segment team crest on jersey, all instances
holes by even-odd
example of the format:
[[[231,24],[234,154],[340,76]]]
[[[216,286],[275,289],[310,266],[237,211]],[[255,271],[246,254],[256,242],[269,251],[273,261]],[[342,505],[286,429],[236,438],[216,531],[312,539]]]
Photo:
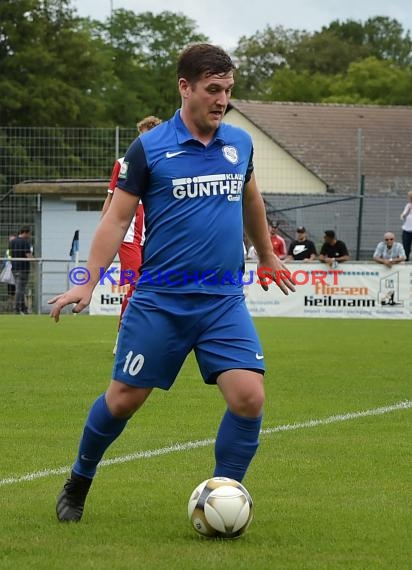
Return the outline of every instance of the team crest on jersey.
[[[120,169],[119,175],[118,177],[122,179],[127,179],[127,176],[129,163],[125,161],[123,161],[123,162]]]
[[[224,146],[222,149],[223,154],[226,159],[227,160],[231,163],[233,164],[237,164],[239,159],[238,156],[238,152],[236,148],[232,146]]]

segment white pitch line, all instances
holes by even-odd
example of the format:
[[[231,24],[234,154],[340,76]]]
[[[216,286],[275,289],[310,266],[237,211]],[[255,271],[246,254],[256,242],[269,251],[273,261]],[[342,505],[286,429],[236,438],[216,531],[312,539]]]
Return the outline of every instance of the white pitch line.
[[[290,431],[300,429],[315,427],[321,425],[326,425],[334,423],[346,421],[363,417],[382,415],[394,411],[405,409],[412,408],[412,401],[406,400],[395,404],[358,412],[352,412],[330,416],[324,419],[311,420],[301,423],[288,424],[271,428],[266,428],[262,430],[262,434],[267,434],[285,431]]]
[[[382,415],[390,412],[412,408],[412,401],[406,400],[390,405],[368,410],[335,415],[322,419],[309,420],[305,422],[282,425],[271,428],[265,428],[260,432],[264,435],[287,431],[291,431],[310,428],[320,426],[366,417]],[[101,461],[100,467],[105,466],[119,464],[134,461],[140,459],[145,459],[203,447],[214,444],[215,439],[203,439],[205,440],[190,441],[152,450],[142,451],[114,458]],[[70,470],[71,466],[58,467],[60,468],[42,470],[19,476],[0,479],[0,486],[26,482],[55,475],[67,474]]]

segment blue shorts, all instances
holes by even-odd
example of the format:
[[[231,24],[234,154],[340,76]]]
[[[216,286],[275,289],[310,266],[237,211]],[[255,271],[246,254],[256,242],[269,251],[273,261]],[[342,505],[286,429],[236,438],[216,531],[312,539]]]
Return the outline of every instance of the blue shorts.
[[[264,364],[262,348],[244,299],[243,295],[223,296],[204,294],[171,294],[148,291],[136,290],[129,302],[121,324],[112,378],[126,384],[138,387],[157,387],[167,390],[172,386],[188,354],[194,350],[201,374],[206,383],[215,384],[218,375],[224,371],[234,369],[249,369],[264,373]]]

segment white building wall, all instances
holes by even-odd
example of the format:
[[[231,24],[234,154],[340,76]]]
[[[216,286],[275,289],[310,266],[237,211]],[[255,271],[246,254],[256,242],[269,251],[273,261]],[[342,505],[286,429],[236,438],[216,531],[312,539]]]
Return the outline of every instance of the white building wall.
[[[278,145],[269,137],[235,109],[231,109],[224,117],[224,122],[243,128],[252,136],[254,145],[254,162],[256,178],[261,193],[278,193],[321,194],[326,193],[326,185]]]
[[[75,230],[80,230],[79,253],[79,260],[86,260],[93,234],[100,220],[101,215],[100,211],[76,211],[76,200],[67,200],[60,197],[54,197],[42,196],[42,205],[41,242],[42,246],[41,257],[49,259],[70,259],[69,254]]]
[[[75,230],[79,230],[79,265],[85,265],[93,236],[101,216],[101,211],[76,211],[76,199],[68,199],[58,196],[43,195],[42,200],[41,231],[41,258],[48,261],[42,261],[41,305],[43,313],[48,311],[47,299],[70,288],[74,284],[70,280],[70,271],[74,266],[69,254]]]

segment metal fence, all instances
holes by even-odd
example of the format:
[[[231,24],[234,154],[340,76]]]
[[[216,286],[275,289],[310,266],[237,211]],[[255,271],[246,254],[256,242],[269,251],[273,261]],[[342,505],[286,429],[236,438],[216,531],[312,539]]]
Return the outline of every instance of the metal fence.
[[[6,250],[9,236],[16,233],[21,225],[29,224],[33,229],[33,240],[36,254],[36,247],[39,243],[36,234],[39,228],[40,198],[35,196],[14,195],[13,185],[26,180],[85,179],[109,180],[114,160],[124,154],[130,143],[137,136],[136,128],[59,128],[37,127],[0,127],[0,252]]]
[[[42,255],[40,240],[41,196],[15,195],[12,190],[14,185],[25,180],[86,179],[108,180],[114,159],[124,154],[127,148],[136,135],[136,128],[84,128],[0,127],[0,259],[7,248],[9,236],[16,233],[21,225],[29,224],[33,230],[34,255],[38,257]],[[392,181],[388,179],[387,184],[388,192],[377,195],[364,195],[362,218],[360,221],[359,198],[355,196],[328,194],[309,194],[308,188],[296,186],[296,193],[280,194],[265,194],[265,201],[269,217],[281,220],[281,233],[289,240],[294,237],[294,231],[297,226],[304,225],[310,237],[319,246],[325,229],[334,229],[340,239],[345,240],[353,256],[360,242],[360,259],[368,259],[384,231],[393,230],[399,240],[401,236],[401,223],[399,217],[406,201],[405,193],[396,191],[400,184],[395,174]],[[363,163],[369,163],[373,149],[367,139],[363,147],[362,156],[354,152],[355,168],[360,174]],[[287,172],[273,166],[268,155],[263,167],[270,170],[272,178],[280,181],[275,187],[282,187],[282,180],[286,181]],[[355,145],[356,137],[354,132],[353,140]],[[360,227],[362,235],[357,235]]]
[[[25,299],[26,305],[30,314],[40,314],[49,312],[50,308],[47,301],[58,294],[67,290],[73,285],[70,281],[70,272],[74,266],[74,262],[66,260],[52,260],[37,258],[32,258],[30,261],[30,271],[28,284]],[[14,287],[4,283],[0,283],[0,314],[15,312],[14,295]],[[70,312],[70,309],[66,309],[65,312]],[[85,264],[85,261],[80,263]]]
[[[359,260],[370,260],[378,242],[382,241],[385,231],[394,231],[397,241],[401,241],[402,233],[400,215],[406,203],[406,197],[389,195],[379,196],[350,197],[343,195],[324,196],[316,195],[265,195],[266,208],[270,219],[280,221],[279,233],[288,241],[294,238],[296,227],[305,226],[308,236],[316,245],[318,252],[323,242],[324,231],[328,229],[334,230],[339,238],[345,242],[353,259],[357,258],[357,251],[359,248]],[[361,210],[361,200],[363,200],[363,206]]]

